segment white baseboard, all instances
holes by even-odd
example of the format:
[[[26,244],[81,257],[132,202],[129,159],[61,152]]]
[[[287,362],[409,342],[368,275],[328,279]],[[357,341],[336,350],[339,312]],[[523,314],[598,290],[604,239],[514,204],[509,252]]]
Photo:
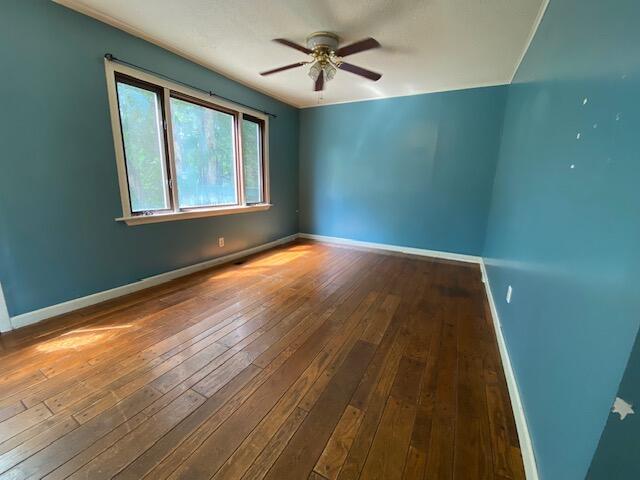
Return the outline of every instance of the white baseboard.
[[[294,234],[271,242],[220,257],[146,278],[136,282],[61,303],[15,316],[10,318],[9,330],[24,327],[41,321],[50,318],[121,296],[164,283],[180,277],[262,251],[293,241],[297,238],[299,234]],[[2,303],[4,299],[0,296],[0,321],[2,316]]]
[[[431,257],[457,261],[477,264],[481,264],[481,257],[433,250],[379,243],[367,242],[338,237],[334,237],[304,233],[299,233],[299,237],[317,241],[355,247],[383,250],[414,255]]]
[[[11,330],[12,328],[9,315],[4,296],[1,283],[0,285],[0,332],[6,332]]]
[[[526,418],[520,396],[518,387],[501,326],[497,309],[495,304],[485,266],[484,261],[480,261],[482,277],[490,307],[495,332],[510,397],[518,435],[527,480],[538,480],[538,472],[534,453]]]

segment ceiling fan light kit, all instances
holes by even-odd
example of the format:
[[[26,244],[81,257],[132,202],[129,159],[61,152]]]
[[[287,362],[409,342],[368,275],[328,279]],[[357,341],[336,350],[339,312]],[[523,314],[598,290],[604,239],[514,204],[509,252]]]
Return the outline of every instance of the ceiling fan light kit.
[[[308,75],[314,82],[314,91],[322,91],[326,82],[333,79],[338,69],[344,70],[363,77],[373,81],[379,80],[382,75],[378,73],[344,62],[343,57],[371,49],[380,47],[379,43],[373,38],[368,38],[339,48],[339,37],[332,32],[315,32],[307,38],[307,46],[305,47],[285,39],[274,39],[274,41],[307,54],[312,57],[309,61],[292,64],[260,73],[264,76],[299,67],[305,65],[311,65]]]
[[[312,65],[308,73],[310,77],[315,82],[318,78],[321,73],[324,75],[326,81],[330,80],[334,77],[336,72],[336,68],[332,64],[328,63],[322,64],[320,62],[316,62],[312,64]]]

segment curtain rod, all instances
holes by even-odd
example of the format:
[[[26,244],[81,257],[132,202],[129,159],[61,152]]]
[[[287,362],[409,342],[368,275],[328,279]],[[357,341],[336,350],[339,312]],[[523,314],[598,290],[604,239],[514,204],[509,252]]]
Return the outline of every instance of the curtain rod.
[[[154,75],[162,77],[167,80],[174,82],[189,88],[206,94],[210,96],[219,98],[226,101],[263,113],[276,119],[277,115],[236,101],[215,93],[212,91],[208,91],[203,89],[175,79],[163,74],[129,62],[116,58],[112,53],[107,53],[104,56],[107,60],[111,61],[135,68],[145,71]]]

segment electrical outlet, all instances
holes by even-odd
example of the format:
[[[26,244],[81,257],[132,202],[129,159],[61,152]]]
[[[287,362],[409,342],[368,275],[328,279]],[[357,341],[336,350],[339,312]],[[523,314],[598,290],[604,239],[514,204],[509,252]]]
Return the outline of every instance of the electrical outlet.
[[[224,247],[225,244],[224,237],[219,237],[218,239],[218,243],[219,247]]]
[[[509,285],[507,291],[506,297],[506,301],[507,303],[511,303],[512,294],[513,290],[511,285]]]

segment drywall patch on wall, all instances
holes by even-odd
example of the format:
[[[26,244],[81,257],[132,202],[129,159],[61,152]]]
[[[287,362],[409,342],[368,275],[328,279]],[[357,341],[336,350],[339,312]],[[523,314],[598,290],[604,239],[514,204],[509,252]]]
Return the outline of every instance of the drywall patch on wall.
[[[612,413],[619,414],[620,420],[624,420],[627,415],[635,413],[633,409],[631,404],[628,403],[624,400],[619,397],[616,397],[612,409]]]
[[[640,479],[640,440],[640,415],[635,414],[637,409],[637,403],[640,398],[640,335],[638,335],[626,369],[616,397],[617,409],[623,413],[621,414],[612,411],[608,416],[605,428],[601,435],[598,447],[592,461],[587,478],[591,480],[612,479]],[[633,410],[633,415],[629,409]]]

